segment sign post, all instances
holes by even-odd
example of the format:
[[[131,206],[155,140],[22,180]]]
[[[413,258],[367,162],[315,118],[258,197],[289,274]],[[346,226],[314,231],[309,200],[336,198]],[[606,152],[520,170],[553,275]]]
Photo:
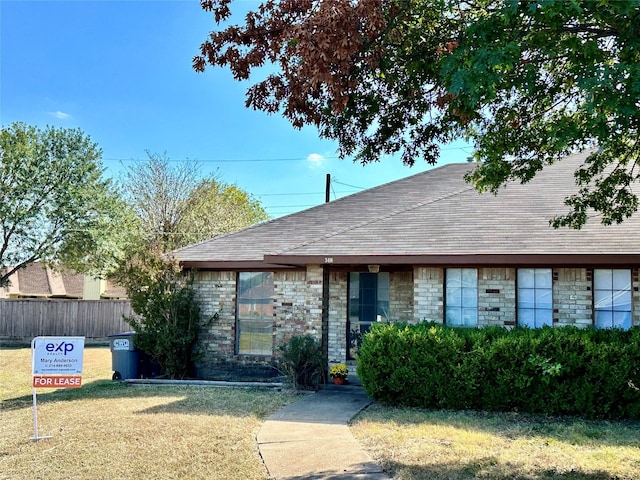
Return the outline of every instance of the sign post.
[[[36,441],[47,438],[52,436],[38,436],[37,409],[37,399],[36,388],[80,388],[82,381],[83,358],[85,337],[52,337],[42,336],[33,338],[31,343],[32,357],[32,381],[34,424],[34,436],[32,440]]]

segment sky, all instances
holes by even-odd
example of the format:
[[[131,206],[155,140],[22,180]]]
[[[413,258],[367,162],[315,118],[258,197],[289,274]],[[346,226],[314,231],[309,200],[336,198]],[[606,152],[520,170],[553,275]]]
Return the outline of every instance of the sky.
[[[432,168],[418,158],[413,168],[405,167],[398,158],[390,157],[379,163],[363,166],[348,159],[338,159],[336,142],[321,138],[314,126],[296,130],[282,117],[248,109],[244,106],[246,90],[251,82],[235,82],[228,69],[210,68],[204,73],[195,73],[190,62],[209,32],[217,28],[212,15],[201,8],[198,0],[93,1],[87,0],[0,0],[0,124],[6,126],[17,121],[40,127],[79,128],[101,147],[105,175],[117,178],[123,169],[147,158],[146,152],[165,154],[175,163],[194,159],[200,164],[202,176],[215,175],[223,182],[236,185],[254,196],[273,218],[324,203],[326,175],[331,175],[331,200]],[[466,161],[472,150],[461,141],[443,148],[440,164]],[[246,11],[258,7],[259,1],[239,0],[232,3],[233,23],[240,23]]]

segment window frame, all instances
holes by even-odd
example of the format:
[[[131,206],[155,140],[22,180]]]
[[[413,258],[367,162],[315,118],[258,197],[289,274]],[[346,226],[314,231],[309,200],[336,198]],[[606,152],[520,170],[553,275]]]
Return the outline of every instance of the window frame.
[[[633,270],[630,268],[599,268],[593,269],[592,282],[592,293],[593,325],[595,329],[618,328],[629,331],[633,326]],[[615,272],[628,272],[628,285],[622,289],[616,289],[615,282]],[[611,272],[611,288],[603,288],[598,284],[598,274],[608,273]],[[609,308],[598,308],[597,303],[601,292],[606,292],[611,294],[607,297],[611,300]],[[611,320],[610,325],[605,326],[599,325],[598,312],[611,313]],[[627,322],[616,326],[615,312],[626,314]],[[626,292],[628,303],[616,303]],[[629,309],[615,308],[627,305]]]
[[[516,269],[516,324],[521,327],[536,328],[541,328],[546,325],[553,326],[553,315],[554,311],[553,302],[553,268],[530,268],[520,268]],[[533,295],[532,307],[524,307],[520,305],[524,302],[521,299],[521,291],[528,290],[532,291]],[[538,299],[539,297],[538,292],[544,292],[549,291],[551,296],[548,308],[538,306],[539,302]],[[521,275],[526,271],[531,271],[533,275],[533,286],[522,286],[522,282]],[[548,281],[549,287],[537,286],[538,275],[544,271],[548,271]],[[533,312],[533,326],[523,324],[521,320],[524,311]],[[538,313],[547,312],[550,316],[548,323],[537,324]]]
[[[453,268],[446,268],[444,276],[444,323],[453,327],[470,328],[474,328],[478,326],[479,317],[478,313],[479,301],[479,283],[478,278],[479,272],[479,268],[462,268],[457,267]],[[473,270],[474,274],[474,279],[475,285],[472,287],[465,286],[465,270],[468,273]],[[460,323],[452,323],[449,312],[455,308],[459,313]],[[465,312],[473,312],[473,319],[475,320],[472,324],[465,322]],[[459,285],[452,286],[451,284],[454,280],[452,273],[460,271],[459,280]],[[468,300],[473,297],[474,305],[466,304],[465,298]],[[454,293],[453,289],[460,289],[459,299]],[[474,290],[474,295],[471,297],[468,292]],[[459,305],[450,303],[459,300]]]
[[[268,357],[273,356],[273,335],[275,324],[273,315],[274,301],[274,297],[273,272],[251,271],[237,272],[236,278],[235,319],[235,340],[234,351],[235,355],[262,357]],[[271,289],[269,297],[253,298],[258,302],[250,304],[250,315],[243,315],[241,305],[246,304],[243,299],[251,300],[251,298],[243,297],[241,290],[243,287],[243,277],[248,275],[259,276],[262,280],[256,283],[249,278],[244,280],[245,282],[254,283],[252,287],[246,289],[246,292],[259,287],[265,283],[270,284]],[[247,340],[250,344],[252,348],[242,349],[243,337],[243,330],[248,327],[253,327],[257,330],[264,329],[270,331],[267,333],[254,333],[250,335],[268,335],[269,341],[263,342],[265,346],[270,343],[268,354],[266,348],[263,349],[255,348],[257,339]],[[266,305],[266,308],[262,307],[256,316],[256,305]]]

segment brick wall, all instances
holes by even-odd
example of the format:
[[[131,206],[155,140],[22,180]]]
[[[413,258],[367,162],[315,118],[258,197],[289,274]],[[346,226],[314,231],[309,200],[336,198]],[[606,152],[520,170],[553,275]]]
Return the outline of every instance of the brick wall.
[[[478,272],[478,325],[483,326],[490,326],[494,325],[503,326],[511,326],[515,325],[516,315],[515,309],[516,305],[516,287],[515,282],[516,272],[514,268],[481,268]]]
[[[409,322],[413,320],[413,276],[412,272],[390,272],[389,310],[390,319],[394,321]]]
[[[199,345],[201,357],[196,363],[196,374],[203,378],[218,378],[226,369],[226,359],[233,359],[235,346],[236,272],[196,272],[195,284],[197,290],[196,299],[200,304],[203,325],[199,334]],[[206,320],[210,318],[218,312],[218,318],[205,326]]]
[[[200,334],[200,346],[203,355],[197,363],[197,375],[203,378],[235,378],[239,376],[260,378],[273,374],[274,356],[237,355],[235,351],[236,329],[236,272],[198,272],[196,276],[197,294],[196,299],[200,302],[203,324]],[[274,350],[292,336],[310,333],[320,339],[321,329],[322,267],[309,267],[308,271],[279,271],[274,273],[274,322],[273,345]],[[217,311],[219,315],[218,319],[205,326],[205,320],[213,316]]]
[[[347,294],[348,290],[348,273],[344,272],[333,272],[330,274],[329,307],[328,339],[328,355],[329,365],[346,362],[347,332],[348,298]]]
[[[592,270],[583,268],[555,268],[552,273],[553,277],[553,291],[554,325],[560,326],[571,325],[582,327],[587,327],[593,325],[592,302]]]
[[[592,270],[584,268],[553,268],[553,292],[554,326],[570,325],[584,327],[593,325],[592,298]],[[478,273],[478,325],[496,325],[511,326],[516,324],[516,268],[479,268]],[[444,268],[416,267],[414,271],[413,280],[414,303],[413,314],[414,321],[444,321]],[[640,326],[640,281],[638,270],[634,268],[632,292],[634,305],[633,312],[633,325]]]
[[[273,357],[245,356],[235,355],[236,287],[236,272],[198,272],[196,276],[197,298],[200,302],[203,320],[219,312],[219,318],[201,330],[201,345],[204,355],[198,364],[198,374],[204,378],[223,377],[226,373],[238,370],[267,369],[273,366]],[[316,265],[303,270],[274,272],[274,349],[294,335],[310,333],[320,341],[322,334],[322,266]],[[390,276],[390,318],[394,321],[418,322],[423,321],[444,322],[444,268],[415,267],[413,272],[392,272]],[[554,268],[553,273],[553,293],[554,325],[589,326],[593,324],[592,305],[592,270],[584,268]],[[478,273],[478,325],[492,325],[513,326],[516,319],[516,268],[479,268]],[[329,364],[346,361],[348,301],[348,272],[331,272],[330,277],[328,324],[328,344]],[[640,327],[640,282],[638,269],[632,271],[633,324]]]
[[[414,305],[413,318],[413,322],[428,321],[443,323],[444,315],[444,271],[442,268],[420,267],[415,267],[413,277],[413,299]]]
[[[313,272],[309,273],[304,271],[288,271],[284,272],[275,272],[274,277],[274,348],[288,341],[292,336],[310,333],[320,339],[319,334],[321,330],[321,310],[318,312],[310,295],[317,295],[317,284]],[[319,301],[321,302],[321,288]],[[309,277],[310,282],[306,281]]]
[[[311,333],[317,335],[317,339],[321,341],[322,321],[322,304],[323,282],[323,267],[320,265],[312,265],[307,267],[306,274],[306,291],[305,310],[308,320],[306,333]]]

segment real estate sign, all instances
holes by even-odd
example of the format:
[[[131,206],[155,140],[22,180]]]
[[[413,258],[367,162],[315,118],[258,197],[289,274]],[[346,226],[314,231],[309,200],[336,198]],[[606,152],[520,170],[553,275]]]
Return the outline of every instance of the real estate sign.
[[[81,388],[81,378],[83,366],[84,337],[51,337],[43,336],[32,339],[32,362],[33,388]]]

